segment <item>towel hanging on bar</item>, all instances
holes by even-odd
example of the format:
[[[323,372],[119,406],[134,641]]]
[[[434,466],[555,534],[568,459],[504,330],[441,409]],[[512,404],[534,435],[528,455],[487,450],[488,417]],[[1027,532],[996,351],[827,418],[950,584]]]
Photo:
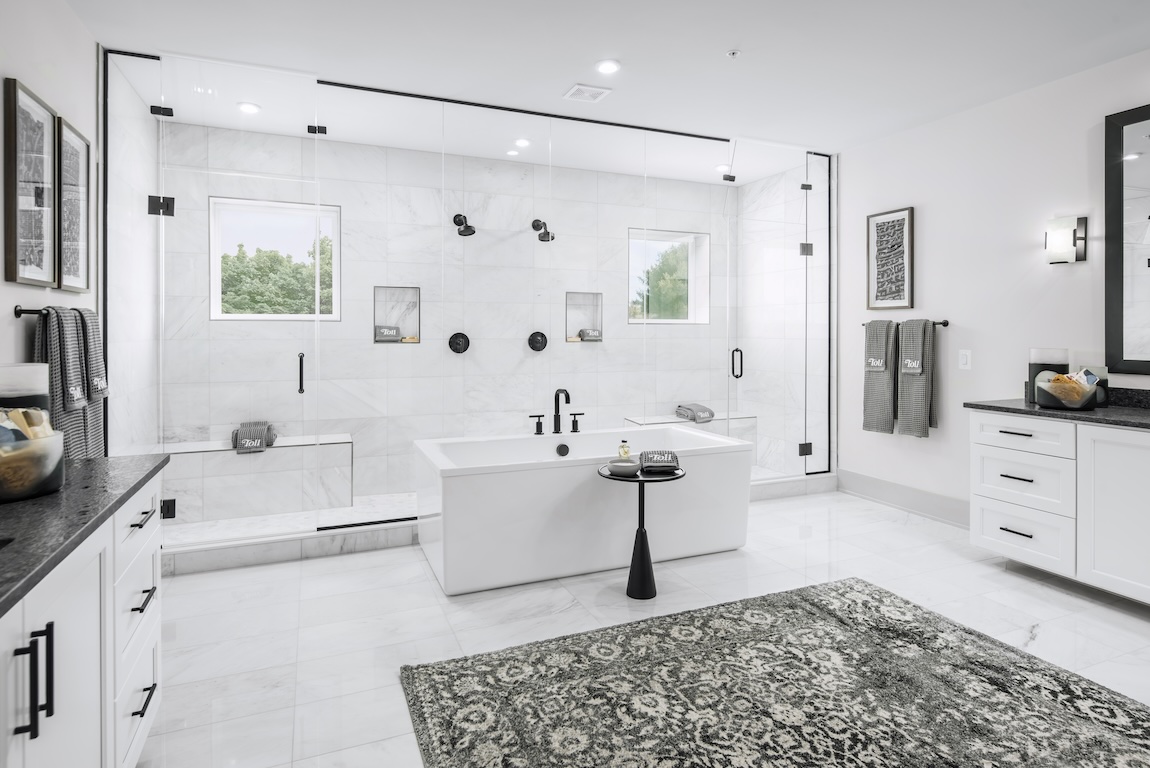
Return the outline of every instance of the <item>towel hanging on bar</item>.
[[[929,437],[929,427],[937,427],[937,409],[935,379],[935,341],[934,322],[923,319],[902,321],[899,330],[898,401],[897,414],[899,434],[921,437]]]
[[[864,356],[863,411],[863,430],[891,434],[894,430],[895,398],[897,387],[897,323],[885,320],[877,320],[866,323]]]

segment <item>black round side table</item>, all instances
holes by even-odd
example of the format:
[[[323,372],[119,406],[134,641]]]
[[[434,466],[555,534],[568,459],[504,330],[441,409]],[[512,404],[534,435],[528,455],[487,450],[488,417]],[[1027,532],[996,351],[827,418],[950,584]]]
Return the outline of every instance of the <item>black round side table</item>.
[[[667,482],[680,479],[685,476],[685,470],[679,468],[673,473],[647,473],[640,471],[636,476],[618,476],[610,474],[607,464],[597,470],[600,476],[610,480],[634,483],[638,483],[639,488],[638,505],[638,522],[626,593],[628,597],[635,599],[651,599],[657,596],[651,557],[645,526],[645,487],[647,483]]]

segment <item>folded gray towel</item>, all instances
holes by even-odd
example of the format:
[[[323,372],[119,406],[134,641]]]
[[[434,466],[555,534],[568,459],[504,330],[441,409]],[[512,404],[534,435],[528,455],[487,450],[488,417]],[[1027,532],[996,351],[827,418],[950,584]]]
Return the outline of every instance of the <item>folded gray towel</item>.
[[[897,324],[891,321],[876,320],[866,323],[865,335],[863,397],[863,430],[891,434],[894,426],[895,395],[897,387],[895,360],[897,356],[896,338]]]
[[[935,385],[935,338],[934,325],[931,320],[916,319],[902,322],[899,331],[898,430],[899,434],[923,437],[929,437],[929,427],[937,427],[937,409]]]
[[[74,311],[79,315],[84,346],[83,355],[85,366],[84,375],[87,399],[91,402],[108,397],[108,383],[99,317],[92,309],[82,308]]]
[[[90,457],[88,445],[88,414],[85,408],[84,388],[81,374],[83,369],[79,356],[78,316],[69,309],[61,307],[47,307],[38,319],[35,332],[34,351],[34,362],[48,363],[49,369],[49,387],[50,413],[54,429],[65,433],[65,458],[74,459]],[[83,402],[78,407],[67,407],[78,399]],[[66,352],[64,341],[71,339]]]
[[[252,422],[242,422],[239,428],[232,431],[232,444],[238,454],[261,452],[273,445],[278,436],[268,421],[254,421]]]

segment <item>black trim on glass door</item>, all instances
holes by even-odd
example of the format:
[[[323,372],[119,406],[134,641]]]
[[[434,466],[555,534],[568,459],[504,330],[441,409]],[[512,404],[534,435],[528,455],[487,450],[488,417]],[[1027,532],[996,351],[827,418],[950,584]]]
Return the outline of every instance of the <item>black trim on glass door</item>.
[[[1124,278],[1123,209],[1124,162],[1123,129],[1129,125],[1150,120],[1150,104],[1106,116],[1105,121],[1105,176],[1104,180],[1105,202],[1105,300],[1104,305],[1105,327],[1105,350],[1106,366],[1110,372],[1121,373],[1150,374],[1150,360],[1129,360],[1124,358],[1124,329],[1123,282]]]
[[[495,105],[393,90],[317,79],[317,85],[341,88],[450,104],[488,109],[527,115],[643,131],[726,143],[730,143],[731,139],[649,127],[542,112],[518,108]]]

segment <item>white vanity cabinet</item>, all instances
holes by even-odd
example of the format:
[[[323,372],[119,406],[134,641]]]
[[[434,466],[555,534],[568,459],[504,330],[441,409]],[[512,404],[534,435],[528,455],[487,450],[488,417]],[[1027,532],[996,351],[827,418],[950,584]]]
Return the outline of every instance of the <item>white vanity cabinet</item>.
[[[160,475],[153,476],[0,618],[0,768],[134,768],[159,707],[160,609]]]
[[[112,540],[110,527],[106,522],[63,560],[3,618],[3,637],[7,646],[3,697],[7,768],[100,768],[105,765],[109,743],[105,735],[106,690],[102,678],[108,647],[104,633],[108,603],[104,596],[110,587]]]
[[[1078,559],[1077,578],[1084,582],[1150,604],[1150,430],[1131,429],[1081,424],[1077,434],[1079,482],[1078,503]]]
[[[1067,419],[1009,414],[997,411],[971,410],[971,453],[970,542],[1024,563],[1150,604],[1150,443],[1150,430],[1079,422]]]

